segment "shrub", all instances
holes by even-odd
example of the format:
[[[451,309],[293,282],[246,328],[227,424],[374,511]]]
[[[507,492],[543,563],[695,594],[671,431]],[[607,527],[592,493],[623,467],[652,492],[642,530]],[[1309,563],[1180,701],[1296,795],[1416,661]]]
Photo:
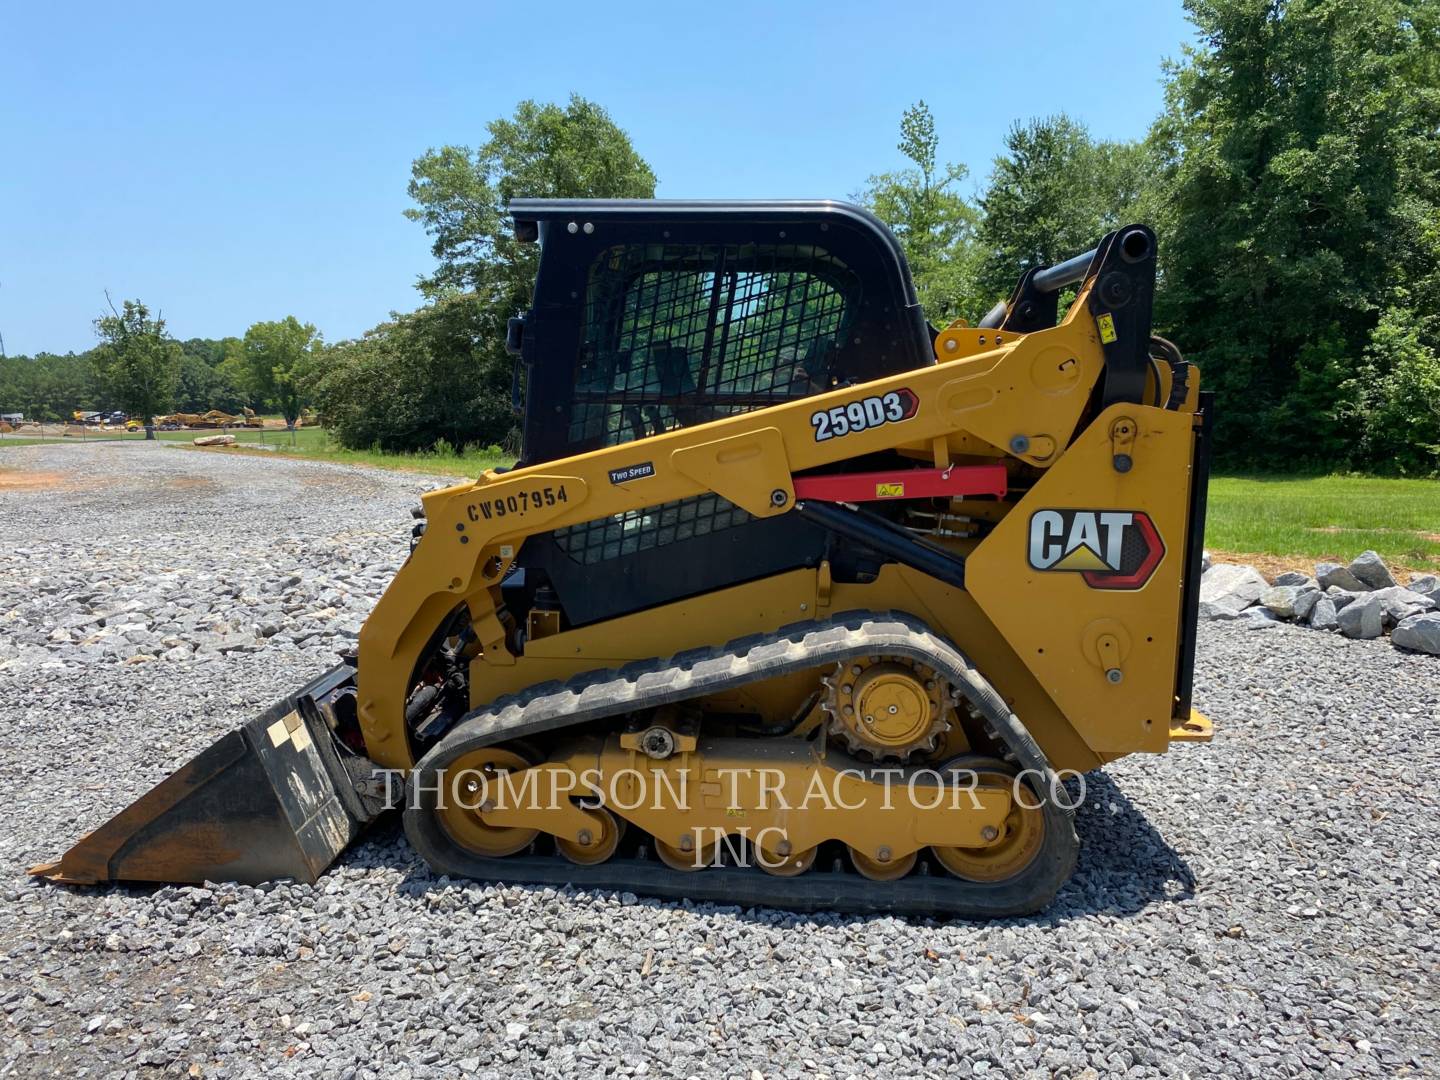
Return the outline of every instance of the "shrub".
[[[1418,322],[1411,311],[1392,307],[1385,311],[1371,336],[1361,381],[1362,454],[1367,465],[1380,471],[1429,476],[1440,470],[1440,357],[1421,341]]]

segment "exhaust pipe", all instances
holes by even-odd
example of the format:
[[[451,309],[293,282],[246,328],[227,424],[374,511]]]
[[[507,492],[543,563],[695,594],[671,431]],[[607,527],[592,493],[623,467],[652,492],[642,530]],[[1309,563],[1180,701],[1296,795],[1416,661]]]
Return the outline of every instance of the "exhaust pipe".
[[[251,885],[284,877],[312,884],[383,809],[383,800],[370,794],[371,762],[339,742],[331,730],[353,706],[354,667],[340,665],[219,740],[99,828],[83,837],[58,860],[31,868],[30,874],[58,883],[84,885],[120,881],[190,883],[227,880]]]

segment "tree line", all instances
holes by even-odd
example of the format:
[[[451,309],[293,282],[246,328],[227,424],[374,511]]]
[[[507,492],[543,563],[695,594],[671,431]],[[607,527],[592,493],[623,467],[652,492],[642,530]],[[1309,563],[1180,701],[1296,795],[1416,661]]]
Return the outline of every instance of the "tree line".
[[[1440,0],[1187,0],[1197,43],[1163,66],[1164,109],[1140,140],[1101,140],[1065,113],[1014,123],[982,186],[968,193],[965,168],[941,161],[935,117],[922,101],[903,113],[898,147],[909,167],[872,176],[857,196],[901,238],[927,316],[938,326],[958,317],[974,322],[1031,267],[1052,264],[1092,247],[1107,231],[1137,220],[1153,225],[1161,243],[1155,329],[1180,343],[1217,393],[1217,456],[1226,467],[1276,470],[1349,469],[1429,475],[1440,469]],[[421,285],[433,302],[469,298],[477,307],[476,376],[465,386],[502,397],[511,365],[501,346],[504,317],[524,307],[536,253],[513,243],[502,208],[514,196],[646,197],[654,193],[655,174],[601,108],[575,97],[565,108],[524,103],[513,118],[494,123],[480,148],[446,147],[426,154],[413,165],[411,215],[431,236],[438,268]]]
[[[288,316],[281,320],[255,323],[239,338],[174,340],[168,333],[165,319],[138,300],[126,300],[118,310],[112,304],[94,323],[99,344],[83,353],[41,354],[0,359],[0,404],[5,412],[22,412],[28,420],[67,421],[74,412],[124,412],[145,422],[170,411],[200,414],[215,409],[236,415],[246,408],[280,413],[293,425],[307,396],[302,387],[305,376],[323,353],[325,343],[315,327]]]
[[[940,157],[937,121],[923,100],[903,113],[898,147],[909,166],[872,176],[855,196],[897,232],[930,322],[975,321],[1031,266],[1049,265],[1089,248],[1107,231],[1134,220],[1152,224],[1161,241],[1155,328],[1181,345],[1219,395],[1217,446],[1225,466],[1279,470],[1352,468],[1429,475],[1440,465],[1440,0],[1187,0],[1198,41],[1164,66],[1165,108],[1140,140],[1101,140],[1065,113],[1014,123],[982,185]],[[434,148],[413,162],[408,215],[430,235],[436,268],[418,283],[424,303],[353,340],[330,344],[292,317],[219,342],[172,342],[156,354],[172,372],[175,401],[297,409],[302,400],[318,407],[342,443],[395,450],[504,441],[513,432],[510,359],[503,346],[506,319],[527,306],[538,253],[513,239],[504,208],[513,197],[653,197],[657,175],[602,106],[575,95],[565,105],[522,102],[513,115],[490,123],[481,145]],[[117,349],[164,329],[138,302],[96,321],[102,342],[89,358],[42,356],[0,366],[0,406],[63,409],[118,382]]]

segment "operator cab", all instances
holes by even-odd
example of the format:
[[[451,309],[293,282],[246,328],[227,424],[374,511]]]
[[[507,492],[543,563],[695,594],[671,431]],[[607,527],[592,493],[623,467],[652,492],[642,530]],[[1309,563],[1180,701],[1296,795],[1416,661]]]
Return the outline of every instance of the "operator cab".
[[[522,363],[525,389],[523,466],[609,446],[933,363],[932,344],[901,249],[891,232],[869,212],[849,204],[825,201],[702,202],[649,200],[524,200],[510,203],[517,239],[541,243],[533,308],[512,324],[508,343]]]
[[[831,201],[521,200],[510,203],[517,239],[541,245],[533,307],[510,325],[506,344],[516,357],[516,407],[524,386],[522,467],[568,457],[935,363],[932,342],[900,245],[880,220],[857,206]],[[568,625],[579,625],[819,562],[826,557],[826,534],[791,514],[759,521],[719,496],[708,493],[530,537],[515,562],[521,570],[504,583],[515,611],[557,601]],[[633,469],[653,466],[639,453]]]

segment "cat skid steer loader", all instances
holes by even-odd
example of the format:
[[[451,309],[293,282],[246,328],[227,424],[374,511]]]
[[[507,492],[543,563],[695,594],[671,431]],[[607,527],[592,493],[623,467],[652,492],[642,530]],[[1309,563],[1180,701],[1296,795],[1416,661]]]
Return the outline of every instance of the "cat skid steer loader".
[[[837,202],[518,201],[510,207],[518,240],[540,245],[533,306],[508,327],[525,445],[518,464],[424,496],[410,554],[364,624],[355,655],[214,745],[38,873],[57,882],[315,879],[378,815],[399,807],[410,842],[436,874],[793,908],[997,917],[1043,909],[1067,878],[1077,855],[1071,774],[1212,733],[1190,705],[1211,409],[1195,369],[1150,329],[1157,241],[1143,224],[1119,229],[1068,262],[1026,270],[1012,296],[975,326],[927,324],[896,239],[868,212]]]

